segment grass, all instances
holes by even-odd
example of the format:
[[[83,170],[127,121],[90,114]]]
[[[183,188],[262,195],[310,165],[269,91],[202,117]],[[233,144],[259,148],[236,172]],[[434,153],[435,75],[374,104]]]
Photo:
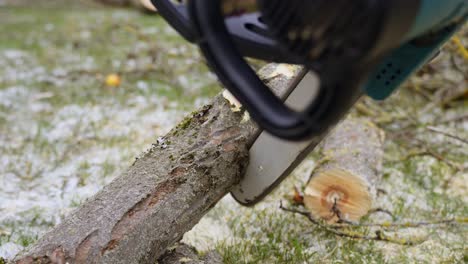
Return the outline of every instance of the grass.
[[[443,100],[441,90],[449,91],[464,85],[466,94],[466,76],[463,69],[467,70],[468,65],[454,49],[453,44],[448,44],[438,59],[419,72],[395,94],[384,102],[376,102],[366,97],[358,103],[369,111],[363,111],[356,107],[350,115],[369,118],[386,132],[385,155],[382,180],[379,187],[386,192],[377,198],[375,206],[390,210],[395,215],[393,219],[384,215],[373,215],[362,220],[372,222],[392,221],[399,222],[464,217],[468,215],[468,201],[466,181],[468,154],[466,145],[442,135],[437,135],[427,130],[426,126],[435,126],[461,138],[468,138],[467,121],[466,117],[456,121],[444,122],[454,116],[466,115],[468,107],[466,96],[451,101],[448,107],[436,103]],[[355,240],[334,236],[306,221],[278,210],[279,200],[288,200],[287,195],[293,194],[293,186],[304,186],[309,174],[308,165],[303,165],[273,194],[261,205],[254,207],[255,214],[249,209],[234,207],[228,199],[224,199],[209,215],[230,225],[234,233],[226,238],[226,242],[219,244],[217,249],[223,254],[225,263],[466,263],[466,256],[468,231],[466,223],[444,226],[431,226],[423,228],[403,229],[387,233],[405,239],[424,238],[424,242],[413,246],[404,246],[372,241]],[[428,151],[427,149],[443,158],[431,155],[412,155],[412,153]],[[416,82],[426,94],[422,94],[413,87]],[[312,153],[308,159],[319,160],[319,154]],[[459,35],[466,38],[466,27]],[[223,216],[227,210],[230,217]]]
[[[195,98],[214,94],[216,85],[214,79],[207,77],[207,68],[202,64],[195,48],[187,44],[174,32],[168,28],[159,16],[143,16],[136,11],[84,7],[72,9],[57,6],[52,13],[48,8],[32,8],[16,7],[0,10],[3,20],[12,25],[0,28],[0,33],[8,41],[2,41],[0,48],[26,50],[33,55],[40,65],[48,71],[61,70],[65,64],[70,67],[65,75],[38,82],[33,79],[26,82],[35,82],[40,91],[52,92],[54,96],[46,100],[56,106],[72,102],[77,104],[96,103],[104,97],[111,96],[123,103],[129,96],[136,95],[147,96],[153,94],[164,96],[171,100],[182,101],[181,105],[193,103]],[[122,72],[123,81],[121,89],[108,90],[104,89],[83,89],[83,87],[101,87],[106,73]],[[191,91],[179,83],[183,76],[189,84],[197,83],[201,88]],[[152,89],[145,90],[132,88],[138,82],[143,82]],[[56,85],[60,81],[67,82],[65,92],[63,85]]]
[[[189,113],[219,91],[216,81],[205,65],[196,48],[186,43],[157,16],[148,16],[131,9],[115,9],[92,4],[38,1],[37,5],[10,7],[0,9],[0,89],[0,253],[0,257],[13,257],[11,252],[2,252],[2,247],[11,242],[25,248],[89,196],[95,193],[128,166],[137,155]],[[468,102],[463,96],[444,105],[435,103],[444,98],[442,91],[463,85],[467,66],[451,43],[444,50],[440,58],[414,76],[400,91],[384,102],[375,102],[366,98],[358,103],[369,112],[353,108],[352,115],[368,117],[385,130],[387,137],[381,187],[387,192],[377,198],[376,205],[392,211],[396,219],[388,219],[381,215],[367,217],[365,221],[405,221],[468,216],[466,177],[468,155],[466,145],[426,130],[426,125],[434,126],[467,139],[466,120],[444,121],[467,112]],[[319,153],[311,153],[310,157],[271,195],[262,203],[252,208],[243,208],[226,196],[185,239],[200,249],[203,241],[207,246],[200,251],[216,249],[227,263],[461,263],[467,259],[467,225],[407,229],[396,232],[403,237],[426,236],[426,243],[409,247],[370,241],[352,240],[332,235],[298,216],[286,213],[278,208],[280,200],[287,200],[294,186],[302,186],[319,157]],[[104,82],[106,74],[117,73],[123,79],[120,87],[107,87]],[[408,157],[410,152],[424,150],[426,145],[445,158],[416,155]],[[462,165],[462,170],[454,169],[453,163]],[[461,33],[462,42],[467,40],[466,33]],[[208,219],[209,224],[204,227],[202,222]]]
[[[216,81],[203,64],[196,48],[186,43],[158,16],[148,16],[131,9],[113,9],[89,3],[72,4],[61,1],[39,1],[33,5],[0,8],[1,38],[0,47],[0,161],[0,180],[3,186],[0,192],[0,237],[0,254],[11,257],[12,252],[2,252],[2,246],[9,242],[25,247],[37,240],[40,235],[59,222],[61,218],[130,165],[134,158],[157,138],[168,130],[188,112],[219,91]],[[117,73],[123,81],[119,87],[109,87],[105,85],[105,76],[111,73]]]

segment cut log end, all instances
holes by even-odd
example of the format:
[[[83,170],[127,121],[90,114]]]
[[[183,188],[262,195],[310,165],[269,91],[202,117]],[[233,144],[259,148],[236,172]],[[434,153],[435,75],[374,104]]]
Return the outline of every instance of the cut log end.
[[[379,181],[379,170],[383,156],[382,144],[384,138],[381,130],[371,123],[364,119],[348,118],[338,125],[324,141],[322,152],[325,162],[319,162],[307,183],[304,194],[304,205],[314,217],[323,219],[329,223],[334,223],[341,220],[355,222],[368,213],[375,198],[376,185]]]
[[[367,181],[361,177],[344,170],[338,169],[333,169],[319,172],[310,180],[305,189],[304,204],[312,214],[332,223],[337,222],[339,218],[351,221],[357,221],[370,210],[372,203],[372,198]]]
[[[139,2],[141,5],[142,6],[146,9],[150,11],[152,11],[156,12],[157,10],[151,2],[150,0],[139,0]]]

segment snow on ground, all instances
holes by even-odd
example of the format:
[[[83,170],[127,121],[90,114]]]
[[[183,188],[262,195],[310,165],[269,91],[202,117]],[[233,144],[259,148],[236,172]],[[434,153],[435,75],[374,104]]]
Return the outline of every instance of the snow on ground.
[[[8,13],[0,9],[0,22],[18,26],[18,32],[0,30],[7,42],[0,45],[0,257],[10,258],[57,223],[68,213],[110,181],[130,164],[134,158],[181,119],[185,113],[205,104],[217,90],[213,74],[207,72],[194,48],[182,42],[170,28],[159,19],[123,9],[108,10],[96,8],[83,11],[60,9],[52,14],[47,10],[23,8]],[[280,187],[255,207],[241,207],[228,194],[182,239],[202,252],[217,249],[227,263],[407,263],[461,263],[466,256],[467,226],[448,226],[398,230],[395,234],[406,238],[428,237],[424,243],[411,247],[378,242],[352,240],[331,235],[299,216],[294,216],[278,209],[281,199],[286,205],[294,186],[301,188],[314,168],[317,157],[314,152]],[[379,187],[386,192],[379,196],[375,205],[394,212],[397,221],[414,221],[454,217],[466,217],[468,148],[457,140],[425,129],[424,123],[468,139],[468,119],[456,119],[466,111],[466,104],[454,103],[447,109],[424,99],[408,85],[385,103],[363,101],[375,120],[392,119],[380,125],[387,131],[386,155],[382,181]],[[425,87],[425,91],[435,98],[437,94],[431,90],[445,90],[463,83],[463,63],[443,52],[439,61],[432,65],[433,73],[416,75],[410,83]],[[405,157],[407,151],[420,150],[420,141],[434,147],[433,151],[440,152],[449,162],[430,156]],[[105,74],[120,71],[124,81],[120,87],[106,87],[103,83]],[[378,214],[368,218],[372,221],[392,221],[390,217]],[[420,122],[413,127],[408,126],[408,119]],[[462,71],[454,71],[452,63],[458,63]],[[462,168],[456,172],[452,164]]]
[[[177,104],[168,104],[167,98],[154,96],[132,96],[127,98],[124,105],[110,98],[95,104],[69,104],[59,107],[54,107],[45,100],[49,95],[37,90],[34,85],[23,85],[4,87],[0,92],[0,105],[9,112],[2,112],[4,122],[0,139],[1,150],[0,165],[0,202],[0,224],[11,227],[12,236],[23,233],[34,237],[41,234],[48,228],[59,223],[61,218],[85,199],[96,193],[104,185],[110,182],[120,171],[130,164],[132,160],[152,136],[165,134],[184,113],[177,109]],[[0,54],[0,61],[12,60],[18,63],[8,65],[6,74],[0,74],[3,78],[3,82],[20,82],[25,79],[29,81],[49,76],[49,72],[42,70],[29,71],[15,66],[23,67],[22,60],[30,58],[23,51],[6,51]],[[0,246],[0,257],[11,257],[12,252],[16,252],[23,247],[10,241]],[[35,69],[42,69],[30,60],[28,67]],[[48,112],[46,120],[36,118],[44,112]],[[29,227],[32,222],[37,223],[37,227]],[[112,142],[102,145],[102,141]]]

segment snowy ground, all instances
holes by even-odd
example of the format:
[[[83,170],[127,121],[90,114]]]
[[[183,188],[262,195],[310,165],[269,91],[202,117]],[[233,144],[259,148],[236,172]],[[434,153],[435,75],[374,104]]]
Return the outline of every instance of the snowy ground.
[[[208,72],[196,50],[182,41],[159,17],[143,15],[133,10],[111,9],[89,4],[60,5],[54,1],[53,13],[46,7],[0,7],[0,127],[0,257],[9,259],[59,221],[63,216],[108,183],[132,162],[135,157],[180,120],[188,112],[201,105],[219,90],[213,75]],[[465,143],[432,130],[440,130],[466,140],[468,136],[467,65],[452,42],[438,59],[404,86],[402,90],[384,103],[377,103],[367,99],[360,102],[352,114],[368,116],[387,132],[386,155],[381,188],[386,191],[378,199],[376,205],[392,211],[396,220],[382,215],[370,217],[367,221],[381,220],[403,222],[413,220],[429,220],[468,216],[468,148]],[[316,153],[312,154],[283,185],[263,202],[252,208],[241,207],[228,195],[183,239],[203,251],[217,249],[227,263],[304,263],[320,261],[326,263],[460,263],[467,260],[467,242],[468,230],[466,224],[405,229],[390,233],[408,239],[424,237],[426,241],[415,246],[403,246],[380,242],[352,240],[331,235],[298,216],[278,210],[279,200],[287,200],[294,186],[302,187],[315,163]],[[105,75],[117,72],[123,79],[119,87],[105,86]],[[448,100],[450,94],[461,87],[461,96]],[[429,149],[434,155],[407,155]]]

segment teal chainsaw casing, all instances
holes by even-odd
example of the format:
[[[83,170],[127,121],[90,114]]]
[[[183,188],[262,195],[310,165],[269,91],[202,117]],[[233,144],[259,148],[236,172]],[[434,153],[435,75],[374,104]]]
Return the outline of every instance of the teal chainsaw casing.
[[[412,73],[433,57],[440,47],[466,20],[468,12],[468,0],[296,0],[189,0],[181,5],[174,5],[170,0],[151,0],[158,10],[177,31],[188,40],[198,45],[212,71],[216,74],[221,83],[229,90],[250,114],[257,124],[270,133],[283,139],[299,141],[321,135],[335,125],[364,93],[377,100],[386,99]],[[303,109],[295,109],[288,106],[270,90],[249,65],[245,57],[268,61],[301,65],[319,77],[318,92]]]
[[[220,81],[242,105],[262,130],[250,148],[250,162],[242,179],[232,190],[233,197],[243,205],[252,205],[259,201],[286,177],[345,115],[362,95],[366,94],[377,100],[385,99],[405,81],[411,74],[436,55],[442,45],[466,22],[468,14],[468,0],[237,0],[188,0],[178,6],[169,0],[151,0],[163,17],[187,40],[198,45],[208,64]],[[285,95],[277,97],[250,66],[245,57],[272,62],[301,65],[304,69],[285,87]]]
[[[407,41],[405,44],[390,53],[379,65],[373,72],[364,87],[366,94],[377,100],[382,100],[388,97],[394,91],[414,72],[437,55],[441,47],[467,20],[468,6],[468,1],[464,0],[421,0],[420,8],[413,26],[406,37]]]

